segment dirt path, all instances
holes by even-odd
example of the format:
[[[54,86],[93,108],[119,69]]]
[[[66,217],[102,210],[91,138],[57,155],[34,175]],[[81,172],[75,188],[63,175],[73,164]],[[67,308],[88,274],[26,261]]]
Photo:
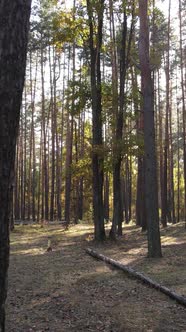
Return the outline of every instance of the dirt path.
[[[91,231],[88,225],[83,228],[78,226],[67,232],[63,231],[60,226],[50,226],[43,229],[37,226],[18,226],[12,237],[11,261],[9,273],[9,290],[7,314],[7,332],[27,332],[31,331],[40,332],[48,331],[53,332],[77,332],[102,331],[106,332],[143,331],[177,331],[182,332],[186,331],[186,309],[156,291],[145,286],[139,282],[129,278],[123,273],[111,269],[101,262],[97,261],[85,254],[84,249],[88,246],[87,240]],[[49,235],[53,246],[53,252],[46,252],[48,237]]]

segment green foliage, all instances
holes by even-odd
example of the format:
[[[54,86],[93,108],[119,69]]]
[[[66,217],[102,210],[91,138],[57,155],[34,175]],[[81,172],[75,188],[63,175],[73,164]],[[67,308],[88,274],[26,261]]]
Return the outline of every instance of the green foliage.
[[[160,68],[163,54],[167,47],[167,23],[164,14],[157,8],[155,8],[153,13],[151,14],[155,16],[150,20],[150,22],[151,40],[152,46],[150,50],[150,59],[151,65],[155,66],[155,68]]]
[[[63,48],[64,43],[71,43],[76,42],[77,45],[82,46],[83,46],[83,42],[84,38],[86,40],[88,36],[88,28],[86,22],[84,18],[80,16],[76,16],[73,9],[69,11],[67,11],[61,10],[57,12],[53,18],[53,22],[54,39],[53,37],[54,43],[59,50]]]
[[[69,106],[69,110],[72,116],[73,115],[77,115],[85,109],[85,107],[89,107],[90,105],[90,87],[87,81],[83,81],[77,80],[74,81],[70,80],[67,88],[66,91],[67,102]]]
[[[92,167],[92,162],[90,156],[85,155],[84,158],[79,159],[77,162],[73,162],[72,165],[72,173],[73,179],[82,178],[80,177],[90,178],[91,172],[92,170],[91,165]]]

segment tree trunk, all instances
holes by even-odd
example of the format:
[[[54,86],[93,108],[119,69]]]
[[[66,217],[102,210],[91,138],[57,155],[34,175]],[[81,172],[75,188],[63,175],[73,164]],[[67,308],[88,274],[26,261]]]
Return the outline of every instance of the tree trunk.
[[[2,0],[0,7],[0,47],[1,51],[0,64],[0,147],[0,268],[0,331],[5,332],[5,302],[7,294],[7,277],[9,261],[9,225],[10,209],[12,204],[11,199],[11,193],[12,175],[14,172],[14,167],[16,144],[16,140],[18,132],[19,119],[26,63],[26,56],[29,21],[31,1],[18,1]]]
[[[178,92],[178,78],[176,73],[176,92],[177,116],[177,139],[176,144],[177,142],[177,215],[176,213],[177,219],[178,224],[180,221],[180,178],[181,174],[180,169],[180,139],[179,141],[180,135],[180,120],[179,109]]]
[[[149,31],[147,11],[148,5],[148,1],[144,0],[139,0],[140,31],[139,44],[139,52],[141,72],[142,79],[143,85],[143,104],[144,110],[144,132],[145,154],[145,194],[146,212],[148,232],[148,253],[149,257],[161,257],[161,247],[159,227],[158,200],[157,174],[156,159],[155,138],[155,134],[153,100],[153,88],[150,68],[149,57]]]
[[[93,203],[94,225],[94,235],[96,240],[101,241],[105,239],[104,217],[103,194],[103,156],[101,150],[103,146],[102,129],[102,111],[101,88],[101,78],[100,57],[102,42],[103,15],[104,7],[104,0],[100,0],[100,8],[96,11],[97,19],[97,26],[98,27],[94,27],[93,9],[93,5],[91,0],[87,0],[87,8],[89,20],[89,29],[90,33],[89,38],[89,43],[91,58],[91,86],[92,108],[92,120],[93,124],[92,131],[93,131],[92,144],[93,149],[92,154],[93,183]],[[94,39],[95,29],[97,28],[96,39],[96,45]]]
[[[109,219],[109,176],[108,171],[105,175],[104,188],[104,218],[108,223]]]
[[[115,239],[116,237],[116,232],[120,237],[122,234],[123,210],[122,202],[121,185],[121,171],[122,155],[121,144],[123,135],[124,117],[125,92],[126,72],[127,74],[128,63],[132,37],[134,20],[134,2],[132,5],[132,14],[131,25],[128,40],[127,39],[127,21],[126,6],[125,6],[123,15],[122,32],[120,48],[120,87],[119,104],[119,108],[116,117],[115,143],[113,155],[114,155],[113,168],[113,197],[114,203],[113,220],[111,229],[109,234],[110,238]]]
[[[50,78],[50,104],[51,124],[51,167],[50,186],[51,190],[50,195],[50,221],[54,221],[54,203],[55,183],[55,177],[56,173],[55,168],[56,167],[55,163],[56,155],[55,150],[56,152],[55,139],[55,134],[56,136],[55,129],[55,117],[54,98],[54,82],[52,72],[53,69],[55,73],[55,68],[54,55],[52,51],[52,47],[50,45],[49,47],[48,54],[49,58]]]
[[[183,151],[184,169],[184,212],[185,228],[186,226],[186,116],[185,97],[184,70],[184,64],[183,45],[183,24],[182,9],[182,5],[181,0],[179,0],[179,28],[180,36],[179,35],[180,42],[180,57],[181,77],[181,81],[182,101],[182,109],[183,129]],[[186,74],[186,69],[185,72]]]
[[[43,140],[42,143],[43,151],[43,155],[42,162],[43,160],[42,171],[42,193],[43,191],[42,200],[42,219],[44,216],[45,220],[48,220],[49,215],[48,198],[49,193],[47,192],[49,191],[48,184],[48,177],[47,158],[47,148],[46,133],[45,104],[45,95],[44,76],[44,52],[42,42],[41,44],[41,80],[42,100],[42,136]],[[41,38],[42,40],[42,35]]]

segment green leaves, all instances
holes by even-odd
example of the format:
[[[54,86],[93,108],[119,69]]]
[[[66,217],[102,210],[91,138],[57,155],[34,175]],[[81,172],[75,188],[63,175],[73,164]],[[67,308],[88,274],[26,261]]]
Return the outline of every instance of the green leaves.
[[[85,108],[87,106],[89,106],[90,100],[90,87],[86,80],[81,82],[76,80],[77,81],[70,81],[68,85],[68,87],[66,91],[67,100],[69,107],[69,108],[71,115],[77,115],[81,113]]]

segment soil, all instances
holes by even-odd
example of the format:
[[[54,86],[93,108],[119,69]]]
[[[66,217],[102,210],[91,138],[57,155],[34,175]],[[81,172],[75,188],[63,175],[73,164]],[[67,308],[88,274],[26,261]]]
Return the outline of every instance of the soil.
[[[85,332],[102,331],[106,332],[155,331],[175,331],[182,332],[186,331],[186,308],[178,304],[163,294],[149,287],[100,261],[94,259],[85,253],[85,248],[90,247],[105,255],[132,267],[175,291],[179,294],[186,296],[186,233],[183,222],[178,225],[172,225],[161,231],[162,239],[163,259],[148,259],[146,251],[147,246],[146,237],[139,229],[131,225],[124,228],[124,235],[116,242],[107,241],[103,244],[98,244],[93,241],[93,226],[84,224],[73,226],[67,231],[60,225],[17,225],[11,236],[11,253],[9,273],[9,290],[7,302],[7,332],[42,332],[46,331],[55,332]],[[52,249],[47,251],[48,246]]]

